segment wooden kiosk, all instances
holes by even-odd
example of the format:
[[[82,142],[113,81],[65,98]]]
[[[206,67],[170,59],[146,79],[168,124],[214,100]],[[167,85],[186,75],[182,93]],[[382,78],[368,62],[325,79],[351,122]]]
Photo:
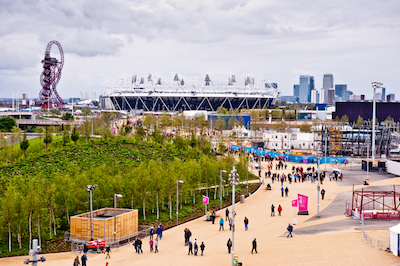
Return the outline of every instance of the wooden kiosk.
[[[129,238],[129,237],[138,232],[138,209],[116,209],[116,213],[114,208],[101,208],[103,209],[96,210],[92,212],[93,218],[93,239],[103,239],[107,243],[114,242],[114,223],[116,220],[116,240],[118,241]],[[91,240],[91,229],[90,212],[89,212],[71,217],[70,230],[70,237],[74,239],[78,239],[84,242]]]

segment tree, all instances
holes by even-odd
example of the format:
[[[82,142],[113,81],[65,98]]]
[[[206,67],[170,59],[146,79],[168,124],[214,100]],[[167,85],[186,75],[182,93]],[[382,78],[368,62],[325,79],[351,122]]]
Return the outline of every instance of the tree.
[[[11,227],[14,220],[14,201],[13,203],[15,189],[13,186],[9,185],[6,190],[1,202],[2,217],[7,226],[8,230],[8,240],[9,252],[13,251],[12,250],[12,236]]]
[[[143,140],[146,133],[145,132],[144,128],[140,125],[136,128],[136,133],[135,135],[136,139],[140,140],[141,141]]]
[[[64,130],[63,133],[63,146],[66,146],[70,141],[70,136],[68,131],[66,130]]]
[[[364,125],[364,119],[359,115],[357,120],[355,124],[356,126],[360,126]]]
[[[300,131],[302,132],[309,133],[311,129],[311,125],[306,122],[303,122],[300,127]]]
[[[6,163],[7,166],[8,162],[8,158],[7,154],[8,156],[9,141],[6,137],[4,133],[1,133],[0,138],[0,149],[3,149],[4,151],[4,155],[6,156],[4,156]]]
[[[27,135],[26,133],[23,135],[23,139],[21,143],[20,142],[20,147],[24,154],[24,155],[26,159],[26,151],[30,144],[28,140],[27,139]]]
[[[49,145],[52,141],[51,129],[48,127],[46,127],[45,130],[45,135],[44,142],[46,145],[46,153],[48,148],[48,143]]]
[[[62,115],[61,119],[67,121],[73,120],[73,117],[71,113],[70,112],[66,112]]]
[[[75,126],[71,135],[72,142],[73,140],[76,146],[78,140],[79,140],[80,135],[77,131]]]
[[[342,116],[341,121],[342,122],[346,123],[347,122],[348,124],[349,120],[349,119],[347,115],[346,114]]]
[[[17,126],[15,119],[14,119],[10,117],[2,117],[4,118],[0,118],[0,130],[4,130],[8,132],[15,126]]]

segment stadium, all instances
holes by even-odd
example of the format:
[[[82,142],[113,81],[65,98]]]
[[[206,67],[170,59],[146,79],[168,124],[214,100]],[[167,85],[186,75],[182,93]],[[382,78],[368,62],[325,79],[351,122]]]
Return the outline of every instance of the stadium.
[[[277,83],[262,82],[262,86],[255,85],[255,78],[246,77],[243,86],[238,84],[234,75],[229,78],[226,86],[214,86],[208,74],[205,77],[204,82],[200,87],[193,84],[188,85],[176,74],[170,85],[166,85],[160,78],[156,78],[149,74],[146,83],[143,77],[139,80],[134,76],[127,78],[117,78],[111,86],[107,87],[108,94],[113,110],[140,110],[144,112],[158,112],[162,111],[173,112],[192,110],[215,111],[221,106],[228,109],[262,109],[267,108],[274,104],[278,95]]]

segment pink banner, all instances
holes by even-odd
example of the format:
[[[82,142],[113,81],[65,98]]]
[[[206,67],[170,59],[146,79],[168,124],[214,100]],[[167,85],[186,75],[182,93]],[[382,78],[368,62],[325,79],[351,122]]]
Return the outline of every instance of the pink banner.
[[[303,194],[298,194],[298,202],[299,212],[306,211],[308,211],[308,196],[302,195]]]
[[[203,204],[206,204],[204,205],[209,204],[209,197],[203,196]]]
[[[292,201],[292,207],[297,207],[297,199],[293,200]]]

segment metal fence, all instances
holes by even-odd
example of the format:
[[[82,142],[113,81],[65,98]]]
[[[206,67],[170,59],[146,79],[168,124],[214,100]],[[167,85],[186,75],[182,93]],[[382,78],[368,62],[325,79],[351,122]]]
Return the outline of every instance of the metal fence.
[[[379,236],[379,238],[373,237],[368,235],[365,231],[365,224],[363,216],[361,216],[360,224],[360,228],[362,232],[362,236],[365,242],[369,244],[369,246],[376,247],[374,248],[385,250],[387,251],[391,249],[390,248],[389,236]],[[387,241],[385,240],[383,239],[387,239]]]
[[[105,240],[105,244],[110,246],[110,247],[114,249],[118,249],[121,246],[132,243],[134,239],[139,238],[137,237],[143,238],[147,238],[150,234],[150,232],[151,226],[139,225],[139,231],[135,233],[114,240],[114,238],[106,238],[102,239]],[[69,230],[64,233],[64,241],[67,242],[71,242],[71,251],[74,252],[82,252],[84,244],[89,244],[87,243],[91,240],[84,240],[77,238],[76,238],[71,234]],[[95,251],[100,252],[101,252],[103,248],[99,248]]]

